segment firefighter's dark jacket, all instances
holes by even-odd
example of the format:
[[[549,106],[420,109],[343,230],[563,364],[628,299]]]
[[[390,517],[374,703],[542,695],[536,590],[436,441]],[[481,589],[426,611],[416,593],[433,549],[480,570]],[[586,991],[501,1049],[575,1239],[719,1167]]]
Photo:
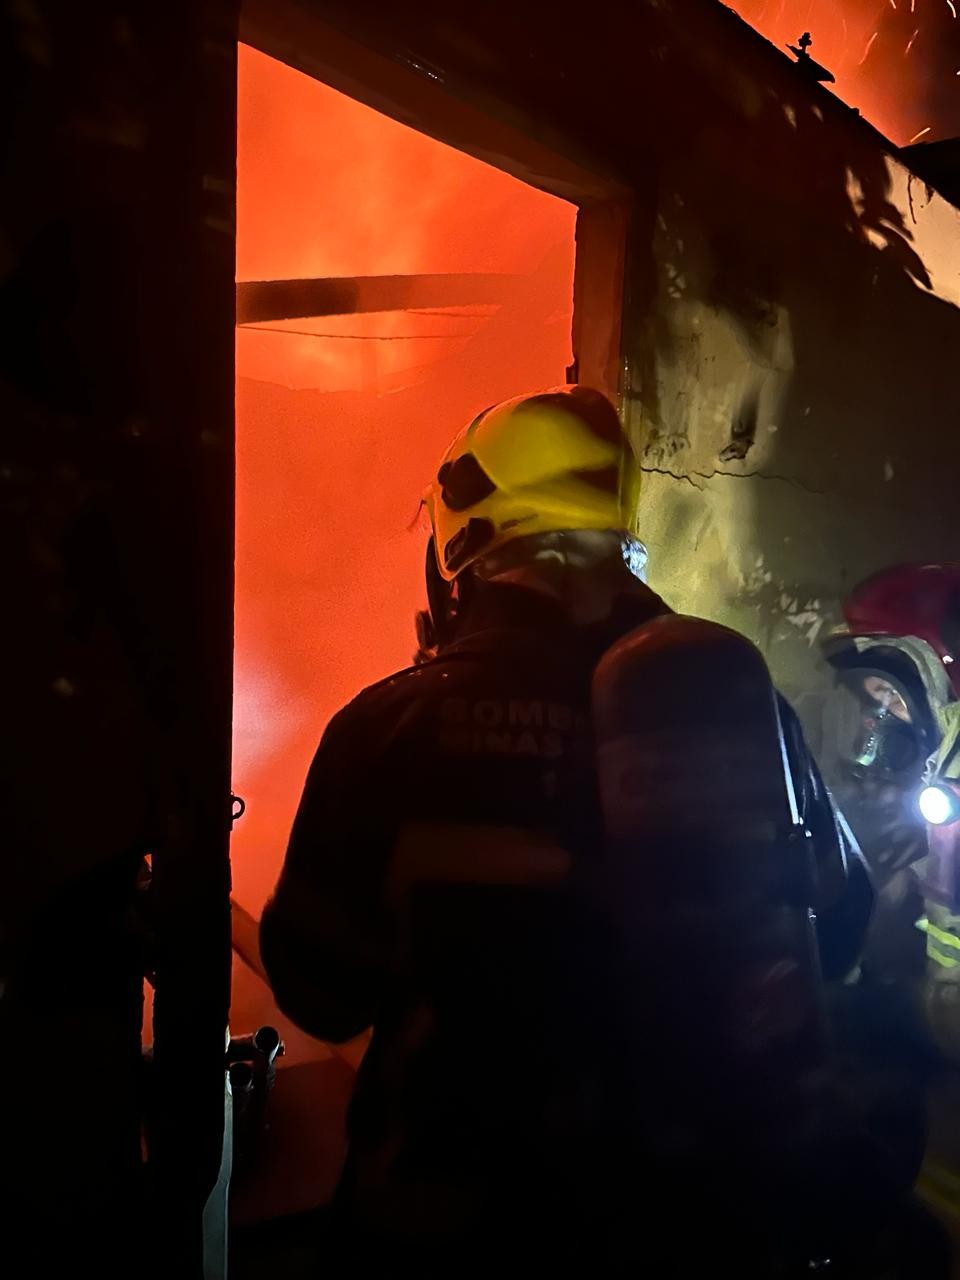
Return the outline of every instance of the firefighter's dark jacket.
[[[488,586],[478,592],[454,642],[435,659],[368,688],[330,722],[310,769],[276,894],[265,911],[261,934],[262,953],[280,1008],[302,1028],[320,1038],[340,1043],[375,1023],[375,1034],[354,1103],[354,1142],[365,1128],[371,1142],[384,1140],[390,1110],[431,1112],[440,1142],[462,1140],[463,1107],[484,1127],[484,1102],[509,1056],[511,1110],[549,1105],[542,1082],[556,1073],[557,1056],[601,1033],[604,934],[570,892],[601,840],[588,712],[591,677],[599,657],[619,637],[668,608],[639,583],[635,593],[621,597],[604,623],[578,627],[549,599],[515,586]],[[856,850],[846,850],[855,889],[817,921],[825,975],[838,976],[855,963],[871,903],[871,891]],[[794,714],[782,704],[788,752],[802,814],[820,856],[831,857],[844,836]]]

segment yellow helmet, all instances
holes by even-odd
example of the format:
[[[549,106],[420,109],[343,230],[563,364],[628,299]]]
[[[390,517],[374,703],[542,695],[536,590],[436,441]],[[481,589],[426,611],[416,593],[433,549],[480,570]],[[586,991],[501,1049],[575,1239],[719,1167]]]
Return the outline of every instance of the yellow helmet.
[[[598,391],[579,385],[570,385],[505,401],[479,414],[456,438],[448,450],[424,499],[430,515],[439,570],[450,581],[470,565],[513,539],[562,530],[618,530],[632,533],[639,474],[614,406]]]

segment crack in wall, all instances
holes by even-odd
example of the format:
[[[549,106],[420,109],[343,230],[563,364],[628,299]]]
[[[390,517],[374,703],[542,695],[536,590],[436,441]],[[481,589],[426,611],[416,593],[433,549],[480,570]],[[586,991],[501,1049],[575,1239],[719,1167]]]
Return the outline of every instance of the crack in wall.
[[[778,481],[785,483],[817,496],[826,496],[830,490],[814,488],[794,477],[757,470],[742,472],[732,472],[721,469],[716,469],[710,472],[698,472],[681,473],[668,469],[641,465],[640,469],[642,473],[657,474],[688,483],[702,493],[706,486],[696,484],[693,477],[707,481],[719,476],[744,479],[755,478]]]

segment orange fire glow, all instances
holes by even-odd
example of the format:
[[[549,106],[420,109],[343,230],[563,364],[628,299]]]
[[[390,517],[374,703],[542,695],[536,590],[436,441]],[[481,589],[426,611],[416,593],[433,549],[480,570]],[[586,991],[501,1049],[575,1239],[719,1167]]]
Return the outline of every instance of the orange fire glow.
[[[251,49],[240,47],[237,279],[466,272],[462,305],[307,318],[238,329],[236,642],[234,788],[248,803],[234,834],[234,888],[239,902],[257,916],[276,877],[309,761],[327,719],[365,685],[409,663],[414,647],[413,615],[421,603],[425,534],[409,528],[438,457],[458,427],[491,402],[527,389],[562,382],[570,358],[575,208],[412,130]],[[470,300],[469,273],[503,273],[502,297],[494,303]]]
[[[782,50],[808,29],[814,39],[809,53],[837,76],[834,91],[900,146],[919,136],[942,138],[960,135],[960,100],[956,91],[956,77],[960,72],[960,27],[955,0],[726,0],[730,7]]]

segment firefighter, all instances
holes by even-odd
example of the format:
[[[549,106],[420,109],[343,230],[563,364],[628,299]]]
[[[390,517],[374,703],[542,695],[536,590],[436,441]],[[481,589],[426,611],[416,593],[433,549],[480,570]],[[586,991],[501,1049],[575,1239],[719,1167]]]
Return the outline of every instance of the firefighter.
[[[656,973],[628,976],[597,850],[605,843],[591,727],[591,688],[598,661],[618,640],[671,614],[642,580],[645,554],[633,528],[638,473],[614,407],[597,391],[569,386],[504,402],[478,415],[452,444],[426,497],[433,533],[428,565],[429,616],[421,620],[418,664],[362,692],[326,729],[308,776],[282,873],[260,929],[263,958],[281,1009],[310,1034],[338,1043],[374,1027],[351,1107],[349,1153],[335,1215],[352,1259],[391,1274],[461,1275],[587,1266],[613,1275],[646,1262],[659,1275],[688,1275],[696,1254],[718,1257],[721,1214],[702,1238],[670,1231],[681,1209],[705,1221],[711,1204],[731,1204],[722,1184],[676,1186],[643,1148],[642,1128],[657,1131],[657,1097],[646,1096],[638,1125],[625,1124],[624,1092],[641,1086],[622,1071],[634,983],[657,984]],[[779,704],[800,828],[811,836],[823,891],[817,922],[824,970],[837,978],[855,965],[871,904],[869,880],[806,750],[795,716]],[[726,1254],[736,1274],[776,1274],[766,1265],[751,1270],[749,1251]],[[690,1135],[674,1133],[676,1161]],[[713,1156],[730,1166],[733,1147]]]
[[[954,1066],[960,1064],[960,701],[953,701],[939,709],[939,721],[942,732],[941,742],[929,763],[924,785],[918,797],[918,809],[929,825],[929,853],[925,863],[922,883],[925,896],[925,912],[919,926],[926,932],[928,962],[925,1003],[932,1031],[941,1050]]]
[[[836,672],[837,689],[826,707],[822,761],[834,791],[849,818],[874,875],[877,902],[858,981],[831,992],[839,1060],[868,1127],[909,1171],[920,1170],[920,1191],[955,1221],[958,1213],[956,1115],[960,1100],[947,1063],[960,1061],[958,974],[960,970],[960,848],[954,792],[960,773],[956,757],[960,679],[954,659],[960,655],[960,567],[956,563],[899,565],[880,571],[857,586],[843,604],[847,626],[825,640],[825,656]]]
[[[843,605],[847,626],[825,640],[824,655],[836,673],[836,691],[826,705],[821,761],[837,800],[851,823],[875,879],[879,902],[864,955],[864,972],[869,981],[879,985],[902,987],[921,980],[924,972],[924,939],[914,925],[923,914],[923,865],[927,855],[927,831],[916,801],[927,761],[937,750],[942,736],[940,717],[960,691],[953,673],[953,631],[960,616],[960,565],[901,565],[881,571],[857,586]]]

